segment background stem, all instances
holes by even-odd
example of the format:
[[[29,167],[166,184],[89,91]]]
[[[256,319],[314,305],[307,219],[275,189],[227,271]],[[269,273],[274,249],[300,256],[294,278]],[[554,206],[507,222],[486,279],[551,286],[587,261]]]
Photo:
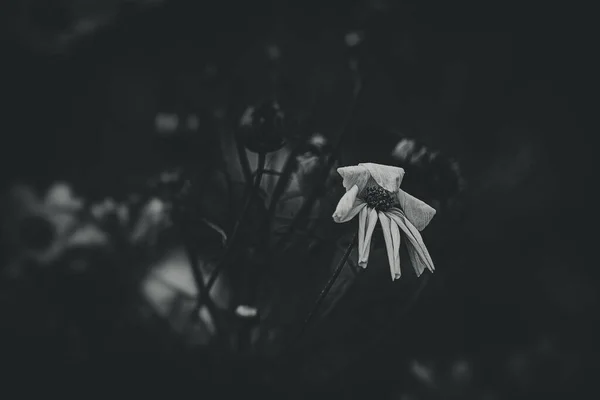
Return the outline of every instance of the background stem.
[[[333,286],[338,277],[346,263],[348,259],[352,249],[356,242],[358,234],[355,234],[352,240],[346,249],[334,271],[332,275],[324,288],[319,295],[313,307],[305,320],[298,336],[299,341],[313,319],[322,303]]]

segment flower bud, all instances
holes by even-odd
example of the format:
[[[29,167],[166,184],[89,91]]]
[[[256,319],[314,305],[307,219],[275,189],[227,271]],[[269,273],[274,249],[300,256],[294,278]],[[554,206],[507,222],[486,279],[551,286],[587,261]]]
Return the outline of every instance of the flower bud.
[[[277,102],[267,102],[256,108],[254,107],[248,107],[240,119],[238,134],[238,138],[248,150],[257,153],[263,153],[272,152],[280,149],[285,143],[283,131],[284,131],[284,114]]]

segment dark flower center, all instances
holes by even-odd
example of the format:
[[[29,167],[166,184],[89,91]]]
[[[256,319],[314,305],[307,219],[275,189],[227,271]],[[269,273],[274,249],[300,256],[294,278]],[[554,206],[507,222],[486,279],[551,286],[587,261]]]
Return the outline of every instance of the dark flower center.
[[[375,209],[379,211],[384,211],[390,209],[394,204],[394,198],[392,193],[378,186],[368,187],[365,190],[364,198],[368,206]]]

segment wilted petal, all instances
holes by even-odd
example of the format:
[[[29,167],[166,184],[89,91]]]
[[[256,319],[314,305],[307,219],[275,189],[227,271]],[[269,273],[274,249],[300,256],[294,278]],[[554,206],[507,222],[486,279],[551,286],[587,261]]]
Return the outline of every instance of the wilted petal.
[[[395,252],[394,243],[391,230],[391,226],[392,222],[390,218],[383,212],[379,212],[378,216],[382,226],[383,234],[386,246],[388,258],[391,274],[392,280],[398,279],[400,276],[397,272],[395,266]]]
[[[397,199],[401,208],[404,212],[408,220],[420,231],[424,229],[430,222],[433,217],[436,213],[436,210],[424,202],[407,193],[400,189],[397,194]]]
[[[334,222],[340,223],[347,222],[359,213],[367,204],[356,198],[359,190],[357,186],[353,186],[352,188],[345,193],[340,200],[333,215]]]
[[[400,258],[400,242],[401,240],[399,228],[395,222],[395,221],[390,219],[390,227],[393,246],[394,252],[393,251],[394,258],[393,271],[395,278],[393,279],[398,279],[401,277]]]
[[[343,179],[343,185],[346,190],[350,189],[355,185],[359,188],[359,192],[363,190],[367,183],[370,177],[369,172],[365,167],[360,165],[356,166],[341,167],[337,169],[337,171]]]
[[[370,163],[361,163],[358,167],[363,167],[367,169],[370,175],[375,181],[379,185],[383,188],[391,192],[396,192],[399,188],[404,175],[404,169],[397,167],[378,164]]]
[[[435,269],[431,257],[418,230],[411,223],[400,210],[392,208],[386,212],[397,224],[400,229],[404,231],[408,240],[407,247],[410,258],[416,273],[419,275],[423,272],[424,268],[428,268],[432,273]]]
[[[369,208],[365,207],[360,211],[358,219],[359,220],[358,237],[358,261],[359,266],[362,258],[362,249],[363,249],[366,230],[368,214],[369,214]]]
[[[366,269],[370,252],[370,246],[373,233],[377,220],[378,220],[377,211],[374,209],[365,208],[360,214],[364,213],[365,217],[365,221],[364,226],[366,226],[364,233],[364,240],[359,240],[358,257],[358,265]],[[363,231],[359,231],[359,234]]]

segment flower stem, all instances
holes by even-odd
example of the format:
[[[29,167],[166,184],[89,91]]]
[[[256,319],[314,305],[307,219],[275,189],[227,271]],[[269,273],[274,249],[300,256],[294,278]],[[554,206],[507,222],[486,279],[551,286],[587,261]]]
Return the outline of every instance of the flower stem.
[[[296,158],[300,151],[301,144],[297,144],[292,151],[288,157],[275,187],[273,193],[271,197],[271,201],[268,208],[266,219],[268,223],[271,219],[275,213],[277,204],[284,193],[295,170],[297,165],[296,162]]]
[[[223,331],[220,324],[220,317],[217,309],[214,303],[208,294],[204,281],[202,270],[198,261],[198,256],[191,245],[186,245],[186,252],[191,264],[193,276],[197,286],[199,295],[198,296],[198,300],[203,299],[204,301],[198,301],[198,303],[194,309],[192,316],[193,321],[198,319],[200,310],[202,309],[202,305],[205,304],[213,320],[216,332],[216,337],[220,339],[220,333]]]
[[[331,170],[334,166],[336,161],[340,160],[341,149],[351,130],[353,118],[356,114],[359,106],[360,106],[364,91],[364,81],[361,79],[357,79],[353,101],[349,112],[342,126],[334,149],[327,162],[326,166],[322,171],[316,184],[317,186],[303,203],[301,207],[286,231],[276,244],[274,248],[279,249],[288,250],[286,244],[300,224],[300,223],[308,218],[315,203],[318,199],[321,193],[318,189],[324,187]]]
[[[236,148],[238,155],[239,160],[245,180],[249,185],[252,180],[252,175],[250,166],[245,147],[243,145],[236,137],[235,142]]]
[[[334,271],[332,275],[324,288],[321,292],[310,312],[305,320],[298,336],[298,340],[302,337],[310,323],[313,319],[324,300],[336,281],[340,274],[348,259],[352,249],[355,244],[357,240],[357,234],[355,234],[352,240],[346,249]]]
[[[252,190],[236,223],[233,229],[232,234],[228,241],[223,259],[221,261],[212,272],[207,282],[204,296],[208,296],[221,271],[230,261],[231,254],[240,232],[240,228],[245,220],[255,198],[263,175],[266,159],[265,153],[259,153],[257,171]]]
[[[246,288],[242,288],[241,303],[246,305],[255,306],[257,288],[259,281],[257,275],[261,268],[257,268],[255,257],[244,260],[244,268],[242,272],[246,276],[242,284]],[[252,329],[254,324],[250,321],[244,321],[243,325],[238,334],[238,352],[245,352],[250,348],[251,342]],[[265,174],[266,155],[263,151],[258,154],[258,161],[253,190],[250,196],[253,197],[258,195],[262,176]],[[262,244],[259,244],[258,252],[262,252],[261,248]]]

